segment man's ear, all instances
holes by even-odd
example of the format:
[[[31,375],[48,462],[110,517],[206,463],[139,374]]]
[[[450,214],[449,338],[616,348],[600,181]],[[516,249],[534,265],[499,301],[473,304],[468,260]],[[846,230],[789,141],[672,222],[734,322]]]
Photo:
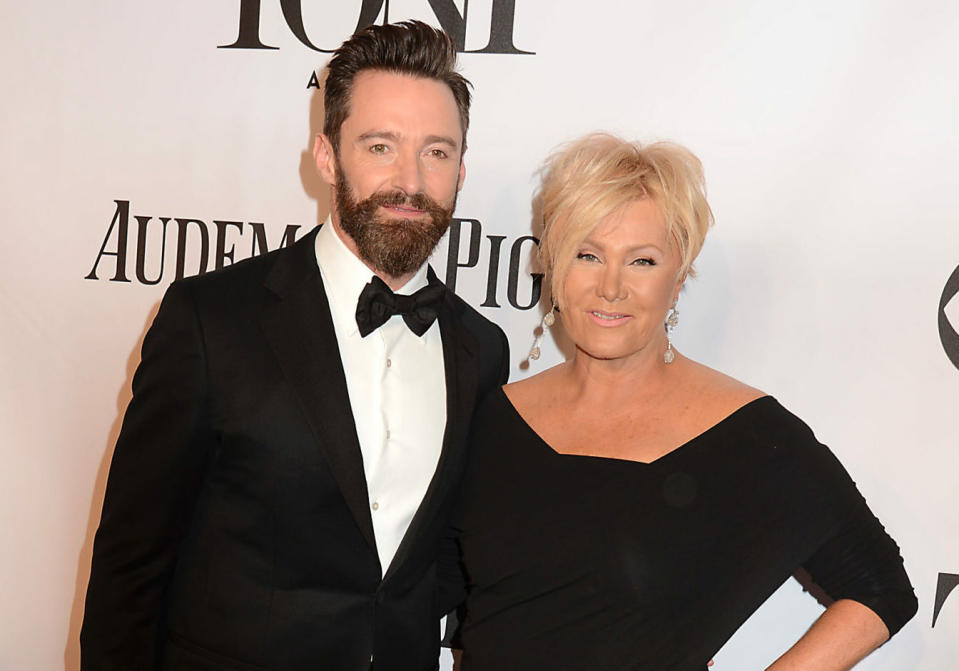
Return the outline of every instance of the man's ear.
[[[313,153],[317,169],[322,178],[330,185],[335,185],[336,179],[336,162],[335,153],[332,144],[327,136],[321,132],[316,135]]]
[[[460,191],[462,189],[466,174],[465,163],[461,155],[461,160],[458,177],[457,184],[457,191]]]

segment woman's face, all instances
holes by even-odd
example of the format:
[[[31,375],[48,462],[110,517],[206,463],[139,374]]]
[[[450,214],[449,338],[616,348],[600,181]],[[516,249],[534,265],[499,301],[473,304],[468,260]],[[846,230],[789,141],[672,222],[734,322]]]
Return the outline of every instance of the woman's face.
[[[681,257],[675,243],[668,234],[665,220],[658,206],[649,198],[632,202],[623,210],[603,218],[579,246],[565,281],[565,305],[561,306],[564,325],[579,350],[592,358],[619,359],[651,352],[661,356],[667,345],[663,325],[668,310],[675,302],[685,277],[680,277]]]

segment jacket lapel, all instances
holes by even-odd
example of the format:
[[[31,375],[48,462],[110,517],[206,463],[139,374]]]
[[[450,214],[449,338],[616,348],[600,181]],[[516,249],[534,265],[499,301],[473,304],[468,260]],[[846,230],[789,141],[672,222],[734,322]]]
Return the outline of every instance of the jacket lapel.
[[[287,254],[279,254],[264,284],[280,299],[276,303],[265,308],[261,316],[262,327],[284,374],[297,396],[319,447],[363,536],[375,551],[375,542],[368,502],[368,494],[361,453],[328,301],[315,258],[315,243],[316,229],[293,246]]]
[[[444,362],[447,403],[447,419],[442,448],[437,467],[426,493],[411,522],[384,577],[384,582],[388,581],[403,564],[414,550],[421,534],[429,528],[443,508],[443,504],[457,480],[456,475],[465,457],[468,427],[476,402],[477,385],[476,346],[475,339],[463,326],[451,293],[447,290],[438,317],[441,333]],[[429,276],[431,282],[437,281],[430,267]]]

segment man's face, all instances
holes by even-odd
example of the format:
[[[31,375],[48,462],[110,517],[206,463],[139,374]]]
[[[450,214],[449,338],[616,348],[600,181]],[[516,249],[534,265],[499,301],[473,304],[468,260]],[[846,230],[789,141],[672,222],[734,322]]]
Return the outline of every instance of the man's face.
[[[402,278],[411,274],[424,263],[448,227],[465,171],[462,159],[462,130],[454,97],[448,87],[440,81],[380,71],[363,71],[355,77],[349,115],[341,126],[339,152],[334,154],[327,138],[320,135],[314,152],[320,172],[335,188],[332,218],[334,225],[349,236],[347,242],[358,256],[374,269],[394,278]]]

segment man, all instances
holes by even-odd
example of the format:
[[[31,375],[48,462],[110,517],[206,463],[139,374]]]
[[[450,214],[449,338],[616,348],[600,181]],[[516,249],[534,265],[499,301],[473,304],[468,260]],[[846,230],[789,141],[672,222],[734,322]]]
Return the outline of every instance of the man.
[[[419,22],[368,28],[349,39],[331,60],[325,95],[326,119],[315,148],[318,169],[335,190],[329,222],[288,248],[171,286],[147,336],[112,464],[95,550],[81,637],[83,669],[433,669],[438,663],[437,545],[464,466],[466,433],[476,399],[506,379],[508,353],[504,334],[439,283],[425,261],[448,225],[462,181],[469,101],[467,82],[454,71],[455,52],[448,36]]]

